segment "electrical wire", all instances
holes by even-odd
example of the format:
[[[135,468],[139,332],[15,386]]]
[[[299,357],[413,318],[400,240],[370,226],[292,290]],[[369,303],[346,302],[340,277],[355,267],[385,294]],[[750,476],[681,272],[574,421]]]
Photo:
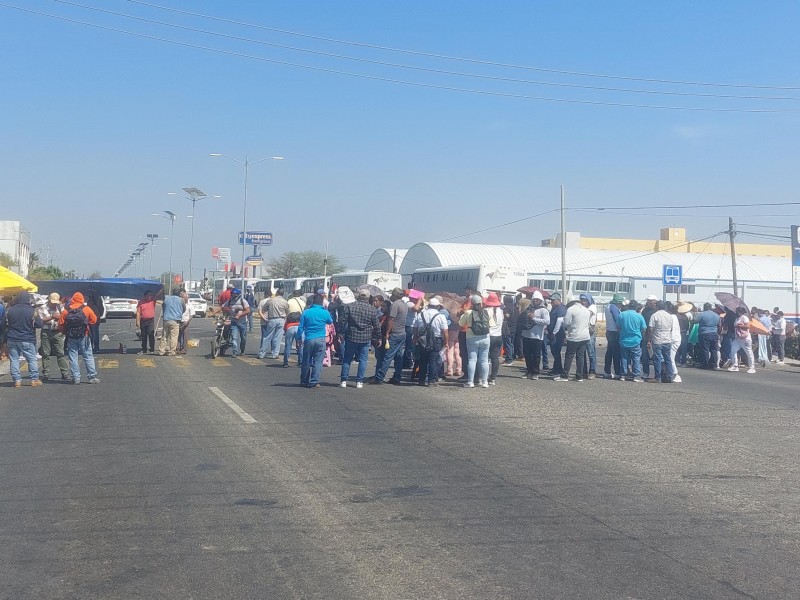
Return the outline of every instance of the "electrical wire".
[[[743,203],[709,204],[679,205],[661,206],[627,206],[605,207],[565,207],[565,210],[600,211],[630,211],[653,210],[694,209],[707,208],[711,209],[726,208],[739,208],[743,207],[752,208],[755,206],[761,207],[770,206],[799,206],[800,202],[794,201],[781,202],[765,203],[761,202],[755,203]],[[766,215],[771,217],[774,215]]]
[[[523,79],[444,70],[343,55],[265,41],[196,28],[188,26],[170,23],[64,0],[51,0],[57,3],[147,23],[228,39],[315,55],[382,66],[443,75],[516,83],[565,88],[599,91],[701,98],[710,98],[754,100],[800,101],[800,97],[784,96],[742,95],[633,89]]]
[[[6,8],[107,31],[159,42],[226,55],[312,71],[421,88],[472,94],[477,95],[567,104],[660,110],[700,112],[771,114],[776,113],[800,113],[800,109],[725,108],[721,107],[710,107],[658,105],[573,99],[510,93],[425,83],[330,69],[275,59],[180,41],[88,22],[16,6],[0,2],[0,7]]]
[[[561,209],[553,209],[533,215],[501,224],[475,231],[443,239],[437,241],[437,243],[441,243],[477,234],[496,229],[510,225],[519,223],[559,211]]]
[[[126,0],[131,3],[190,16],[283,34],[321,41],[358,47],[425,57],[507,68],[535,71],[563,75],[665,84],[677,85],[753,89],[778,90],[800,90],[799,86],[774,86],[755,84],[741,84],[663,79],[627,76],[549,68],[468,58],[365,43],[326,37],[272,27],[179,9],[138,0]]]

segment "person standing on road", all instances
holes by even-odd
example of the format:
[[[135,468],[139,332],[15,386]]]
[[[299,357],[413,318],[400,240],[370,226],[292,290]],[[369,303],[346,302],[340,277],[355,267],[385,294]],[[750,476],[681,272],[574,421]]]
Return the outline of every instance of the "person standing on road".
[[[496,380],[500,365],[500,358],[503,342],[502,336],[504,319],[504,311],[501,309],[502,305],[496,292],[490,292],[487,297],[484,304],[494,323],[490,328],[490,346],[489,350],[490,368],[490,372],[488,380],[489,385],[496,385]]]
[[[329,311],[323,307],[324,299],[323,295],[318,294],[313,297],[312,305],[301,314],[297,328],[297,339],[301,340],[302,354],[301,373],[300,378],[301,386],[309,388],[318,388],[322,365],[326,352],[326,343],[327,327],[333,324],[333,320]]]
[[[772,361],[772,347],[770,342],[772,324],[768,310],[761,310],[759,317],[759,321],[766,329],[770,334],[770,335],[759,335],[759,355],[761,358],[761,366],[765,367]]]
[[[247,285],[245,296],[244,294],[245,299],[251,307],[257,306],[254,293],[254,287],[251,285]],[[247,316],[248,332],[251,333],[253,332],[253,328],[254,316],[252,309]]]
[[[698,313],[694,320],[698,325],[698,340],[700,347],[701,368],[715,370],[719,370],[719,335],[720,317],[712,308],[711,303],[705,303],[702,312]]]
[[[605,317],[607,346],[604,363],[604,379],[612,379],[614,375],[619,377],[624,374],[621,368],[620,343],[619,340],[619,323],[620,307],[624,299],[620,293],[614,293],[612,300],[605,308]],[[613,366],[613,376],[612,373],[612,364]]]
[[[20,356],[24,357],[27,362],[32,387],[40,386],[43,382],[39,379],[38,358],[36,347],[36,329],[42,328],[42,321],[32,303],[32,296],[28,291],[22,291],[14,299],[13,305],[7,310],[5,317],[8,349],[10,361],[10,372],[15,389],[22,386],[22,378],[20,368]]]
[[[744,350],[747,357],[749,367],[747,373],[752,374],[756,373],[755,364],[749,325],[750,320],[747,314],[747,309],[741,306],[736,309],[737,317],[734,324],[734,338],[731,344],[730,358],[722,367],[729,366],[728,370],[732,372],[739,372],[739,360],[738,353],[740,349]]]
[[[674,324],[672,316],[666,311],[666,303],[662,301],[657,301],[656,311],[652,314],[648,323],[648,334],[647,349],[653,353],[653,361],[655,378],[653,382],[671,382],[676,373],[671,359],[672,345],[674,335],[673,328]],[[678,331],[677,338],[681,337]]]
[[[145,354],[148,350],[148,345],[150,354],[155,354],[155,312],[156,302],[151,291],[146,290],[142,299],[138,301],[136,312],[136,326],[140,330],[142,349],[138,354]]]
[[[427,307],[416,315],[414,327],[414,342],[417,348],[419,356],[418,361],[418,384],[422,386],[438,385],[441,362],[441,349],[447,345],[448,327],[447,318],[441,311],[442,305],[440,297],[436,296],[430,300]]]
[[[521,336],[526,367],[526,373],[522,376],[532,380],[538,380],[540,372],[540,366],[541,360],[540,355],[544,340],[546,329],[550,322],[549,312],[544,306],[542,293],[537,290],[533,294],[532,302],[524,314],[519,316]]]
[[[42,323],[40,351],[42,358],[42,366],[41,379],[47,381],[50,377],[50,356],[55,353],[62,380],[70,380],[70,371],[64,348],[64,335],[60,332],[58,327],[62,308],[59,293],[53,292],[48,297],[47,303],[39,308],[38,313]]]
[[[678,306],[672,303],[668,303],[668,311],[673,321],[672,335],[671,340],[671,352],[670,356],[674,375],[672,381],[674,383],[681,383],[682,380],[678,372],[678,364],[675,359],[679,355],[680,349],[686,336],[683,331],[678,312]]]
[[[235,356],[243,355],[245,351],[247,332],[247,315],[251,312],[251,307],[242,296],[240,289],[234,288],[228,301],[223,305],[222,309],[224,313],[229,315],[231,319],[231,339],[232,355]]]
[[[159,345],[158,355],[176,356],[178,347],[178,339],[180,326],[184,310],[183,300],[180,296],[180,290],[176,289],[172,295],[165,297],[163,304],[163,330]]]
[[[773,357],[777,357],[776,365],[781,365],[785,364],[786,321],[784,317],[784,313],[776,308],[775,312],[772,316],[772,326],[771,324],[772,339]]]
[[[503,297],[503,321],[502,330],[503,342],[504,360],[502,364],[505,366],[512,366],[515,358],[515,339],[519,314],[515,306],[511,295],[507,295]]]
[[[276,359],[279,354],[289,307],[287,302],[283,297],[284,291],[280,287],[274,297],[266,298],[260,303],[258,309],[261,320],[261,340],[258,358],[264,359],[269,353],[271,359]]]
[[[306,301],[302,295],[302,290],[294,290],[292,297],[287,302],[287,312],[284,329],[284,341],[283,368],[289,368],[289,360],[293,347],[297,346],[297,354],[298,366],[302,365],[302,337],[298,335],[299,323],[302,314],[306,307]],[[323,297],[323,309],[324,307],[324,293],[316,295]]]
[[[597,308],[592,295],[587,293],[582,293],[579,297],[582,305],[588,309],[590,314],[589,323],[590,338],[587,344],[588,365],[584,365],[584,374],[588,380],[596,378],[596,338]]]
[[[402,374],[406,339],[405,324],[409,308],[404,298],[403,289],[395,288],[392,292],[390,298],[391,304],[385,325],[385,334],[381,344],[388,347],[381,363],[376,365],[376,373],[369,383],[378,384],[384,383],[384,379],[390,367],[394,362],[394,374],[389,383],[398,384],[402,381]]]
[[[94,361],[92,344],[89,337],[91,325],[97,323],[98,318],[92,309],[84,304],[84,298],[81,292],[76,292],[72,296],[66,310],[61,313],[59,325],[66,338],[67,349],[73,384],[80,384],[81,376],[79,357],[83,356],[88,378],[88,383],[93,384],[100,383]]]
[[[547,373],[557,377],[563,374],[563,367],[561,351],[565,338],[565,332],[563,328],[563,320],[566,313],[566,308],[563,304],[561,295],[558,293],[553,293],[550,297],[551,304],[550,317],[550,323],[547,329],[548,341],[553,357],[553,369]]]
[[[591,315],[587,307],[582,304],[579,298],[572,296],[569,301],[563,320],[563,324],[567,346],[561,375],[554,378],[554,381],[565,382],[569,380],[569,371],[574,357],[576,360],[576,381],[583,381],[586,368],[587,348],[590,338],[590,329],[589,324]]]
[[[340,387],[346,388],[351,364],[355,357],[358,361],[356,388],[362,388],[369,354],[370,343],[377,344],[380,340],[380,326],[377,315],[370,301],[370,292],[364,288],[358,292],[357,301],[343,306],[340,312],[340,324],[339,331],[345,332],[344,337],[345,344],[340,379]]]
[[[641,357],[643,378],[647,381],[650,377],[650,364],[652,361],[648,348],[648,340],[646,336],[642,339],[642,350]],[[649,295],[646,299],[645,305],[642,309],[640,314],[644,319],[646,324],[649,324],[650,318],[656,311],[658,299],[655,295]]]
[[[235,288],[234,284],[228,283],[225,290],[221,292],[218,298],[218,304],[221,308],[225,303],[229,301],[233,292]]]
[[[465,311],[460,318],[459,323],[462,328],[466,327],[466,344],[468,355],[467,377],[464,387],[471,388],[475,387],[476,378],[481,387],[488,388],[489,362],[488,358],[490,345],[489,334],[493,322],[489,313],[483,306],[483,299],[478,293],[469,297],[471,308]]]
[[[641,364],[642,342],[647,331],[647,325],[641,314],[637,312],[639,304],[632,300],[621,312],[619,318],[619,336],[620,342],[622,375],[615,377],[615,380],[624,380],[627,376],[629,366],[632,372],[633,381],[639,383],[644,381],[641,376]]]
[[[188,293],[184,290],[180,295],[185,307],[181,319],[178,336],[178,343],[177,354],[186,354],[187,333],[189,324],[194,315],[194,309],[188,299]]]

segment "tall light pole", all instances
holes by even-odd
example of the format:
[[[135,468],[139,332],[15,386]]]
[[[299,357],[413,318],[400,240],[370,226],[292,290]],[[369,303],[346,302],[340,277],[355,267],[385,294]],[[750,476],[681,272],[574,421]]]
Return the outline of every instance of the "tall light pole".
[[[174,239],[174,223],[177,216],[174,212],[166,210],[167,211],[162,211],[166,214],[153,213],[153,216],[155,216],[170,220],[171,224],[170,241],[169,271],[169,279],[168,294],[172,294],[173,273],[172,272],[173,243]]]
[[[283,156],[275,156],[267,157],[254,161],[250,161],[246,155],[244,161],[219,153],[213,153],[209,156],[216,157],[222,157],[244,165],[244,193],[243,222],[242,233],[246,238],[247,230],[247,201],[248,181],[249,165],[256,164],[268,160],[284,160]],[[241,288],[243,295],[246,287],[245,282],[244,270],[245,258],[245,250],[246,246],[243,238],[242,243],[242,258],[240,267],[241,271]]]
[[[215,195],[209,196],[196,187],[189,188],[182,188],[185,193],[186,191],[187,196],[182,196],[192,202],[192,212],[191,217],[192,221],[191,228],[190,246],[189,269],[189,285],[191,286],[193,279],[193,242],[194,228],[195,206],[198,201],[204,198],[220,198],[220,195]],[[171,192],[167,195],[179,195],[175,192]]]
[[[152,269],[153,251],[155,243],[159,236],[155,233],[149,233],[145,235],[150,240],[150,261],[149,276],[151,280],[153,278]]]

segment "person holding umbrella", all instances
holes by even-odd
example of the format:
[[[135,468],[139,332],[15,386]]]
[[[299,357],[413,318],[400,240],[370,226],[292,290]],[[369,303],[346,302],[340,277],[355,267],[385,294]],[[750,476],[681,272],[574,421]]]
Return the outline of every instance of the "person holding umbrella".
[[[739,372],[738,359],[738,352],[741,348],[746,353],[749,367],[747,373],[752,374],[756,372],[750,332],[750,320],[745,307],[741,306],[736,309],[736,319],[734,325],[734,337],[730,349],[730,358],[727,364],[730,363],[729,371],[734,372]]]

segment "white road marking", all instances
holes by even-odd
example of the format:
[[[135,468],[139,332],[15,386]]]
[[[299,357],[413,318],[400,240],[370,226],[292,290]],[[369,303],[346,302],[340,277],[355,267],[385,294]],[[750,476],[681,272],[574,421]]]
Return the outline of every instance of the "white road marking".
[[[226,404],[246,423],[258,423],[255,419],[232,400],[217,387],[209,387],[209,390]]]

